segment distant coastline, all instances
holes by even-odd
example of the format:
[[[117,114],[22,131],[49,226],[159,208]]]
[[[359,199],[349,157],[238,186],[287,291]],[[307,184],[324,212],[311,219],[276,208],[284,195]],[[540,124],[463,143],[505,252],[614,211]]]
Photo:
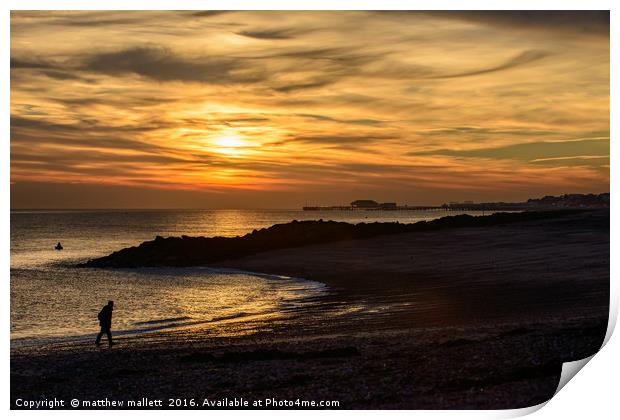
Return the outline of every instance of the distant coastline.
[[[347,205],[323,206],[305,206],[301,208],[305,211],[421,211],[435,210],[440,211],[514,211],[537,210],[542,211],[562,208],[566,209],[575,208],[609,208],[610,198],[610,193],[600,194],[567,194],[560,196],[547,196],[537,199],[529,199],[523,202],[487,202],[477,203],[473,201],[451,202],[440,205],[399,205],[394,202],[380,203],[371,199],[356,200]]]

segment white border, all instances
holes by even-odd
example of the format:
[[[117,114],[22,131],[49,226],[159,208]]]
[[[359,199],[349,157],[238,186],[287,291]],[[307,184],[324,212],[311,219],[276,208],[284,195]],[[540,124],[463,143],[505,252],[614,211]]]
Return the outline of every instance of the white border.
[[[613,104],[618,102],[616,73],[618,68],[617,63],[618,20],[613,2],[592,0],[586,2],[567,0],[560,2],[523,0],[519,1],[483,1],[479,0],[461,1],[384,1],[352,0],[345,1],[321,0],[288,2],[268,0],[258,2],[245,0],[213,1],[114,0],[102,1],[66,0],[61,1],[29,0],[16,1],[10,0],[3,3],[5,7],[1,28],[3,50],[2,65],[4,80],[2,87],[2,120],[4,137],[0,181],[5,187],[0,191],[5,212],[0,225],[3,251],[0,259],[5,276],[3,284],[5,292],[0,295],[5,336],[3,351],[2,398],[1,402],[3,409],[9,411],[9,380],[10,294],[8,277],[10,262],[9,184],[10,180],[10,144],[9,140],[10,108],[10,17],[9,10],[35,10],[39,9],[76,10],[100,9],[117,10],[140,10],[153,9],[176,10],[184,9],[213,10],[245,9],[250,10],[342,10],[346,9],[361,10],[391,9],[396,10],[456,10],[460,9],[489,10],[534,10],[538,9],[555,10],[611,10],[611,63],[612,67],[611,78],[611,138],[617,131],[618,107]],[[618,412],[617,395],[619,364],[616,355],[620,354],[620,344],[615,336],[605,346],[579,374],[577,379],[569,382],[543,409],[536,412],[532,418],[547,419],[551,418],[580,419],[586,416],[593,418],[612,418]],[[477,418],[501,418],[527,414],[541,407],[520,410],[494,411],[370,411],[326,412],[298,411],[256,412],[208,411],[184,412],[180,415],[199,418],[214,417],[266,419],[285,418],[292,415],[299,419],[343,417],[351,415],[360,420],[388,416],[392,418]],[[616,209],[615,198],[619,192],[615,180],[616,167],[615,162],[616,148],[611,141],[611,191],[612,201],[611,250],[612,316],[609,333],[617,318],[618,300],[618,286],[615,276],[618,271],[616,238],[620,232],[614,216]],[[9,415],[16,418],[31,418],[39,415],[54,418],[82,418],[86,413],[81,411],[43,412],[11,411]],[[106,419],[110,416],[147,416],[151,418],[164,418],[169,412],[113,412],[100,411],[87,413],[89,417]]]

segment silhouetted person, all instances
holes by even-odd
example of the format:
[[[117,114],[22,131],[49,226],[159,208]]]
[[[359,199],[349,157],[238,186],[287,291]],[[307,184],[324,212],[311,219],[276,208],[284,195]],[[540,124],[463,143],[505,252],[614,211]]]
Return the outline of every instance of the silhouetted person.
[[[95,344],[98,346],[100,345],[100,340],[104,333],[107,335],[109,346],[113,345],[111,333],[111,328],[113,307],[114,301],[109,301],[107,305],[104,306],[98,315],[99,322],[101,329],[97,336]]]
[[[63,248],[63,247],[59,241],[55,247],[56,250],[62,250]]]

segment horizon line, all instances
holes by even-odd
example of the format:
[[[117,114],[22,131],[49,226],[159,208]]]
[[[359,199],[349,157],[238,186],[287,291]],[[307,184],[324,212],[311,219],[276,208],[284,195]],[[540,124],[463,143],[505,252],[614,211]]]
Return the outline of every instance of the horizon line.
[[[179,211],[236,211],[242,210],[253,211],[285,211],[300,210],[309,205],[301,205],[294,208],[287,207],[277,208],[217,208],[195,207],[103,207],[31,207],[9,208],[10,212],[19,211],[112,211],[125,211],[129,210],[136,211],[168,211],[172,210]],[[569,195],[593,195],[610,194],[610,191],[602,192],[574,193],[565,193],[557,195],[549,195],[549,194],[534,198],[530,197],[529,199],[538,199],[549,196],[558,197]],[[445,201],[444,203],[435,205],[425,204],[401,204],[404,206],[430,206],[437,207],[452,201]],[[474,204],[489,203],[508,203],[512,201],[488,201],[480,202],[474,201]],[[319,207],[327,207],[331,205],[316,205]],[[338,204],[332,206],[339,206]],[[526,202],[526,200],[520,202]]]

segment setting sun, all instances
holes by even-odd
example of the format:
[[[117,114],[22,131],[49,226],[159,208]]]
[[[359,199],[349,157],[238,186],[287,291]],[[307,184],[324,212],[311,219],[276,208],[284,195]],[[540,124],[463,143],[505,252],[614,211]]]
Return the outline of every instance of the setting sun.
[[[217,147],[213,151],[220,154],[225,155],[232,157],[237,157],[247,152],[248,151],[243,148],[248,146],[248,142],[235,135],[227,135],[225,136],[217,137],[211,142]]]
[[[246,142],[236,136],[222,136],[224,137],[219,137],[214,140],[215,145],[225,148],[239,148],[245,146]]]

